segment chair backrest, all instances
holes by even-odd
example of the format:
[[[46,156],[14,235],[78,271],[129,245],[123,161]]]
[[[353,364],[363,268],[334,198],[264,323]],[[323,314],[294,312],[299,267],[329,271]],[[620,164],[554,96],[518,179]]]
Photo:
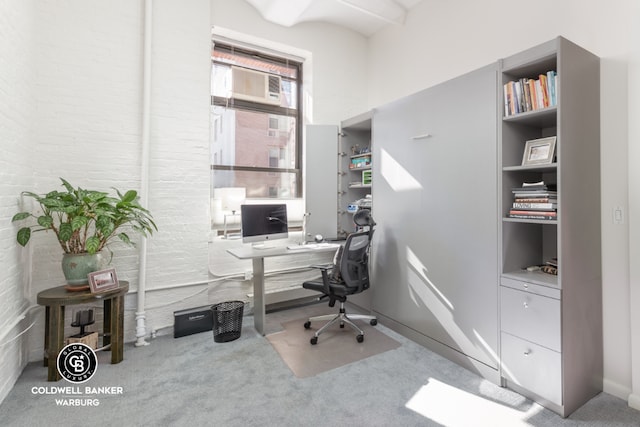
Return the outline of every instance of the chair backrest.
[[[357,232],[353,233],[348,236],[345,244],[340,262],[340,272],[341,278],[349,288],[358,288],[353,293],[359,293],[369,288],[369,281],[368,260],[369,256],[370,236],[371,232],[366,231],[362,232]]]

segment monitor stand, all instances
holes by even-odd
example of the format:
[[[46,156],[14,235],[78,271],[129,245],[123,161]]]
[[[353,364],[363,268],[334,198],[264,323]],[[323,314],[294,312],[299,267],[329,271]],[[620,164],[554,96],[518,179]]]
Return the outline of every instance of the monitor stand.
[[[264,242],[253,242],[251,245],[252,249],[261,250],[268,249],[272,249],[276,247],[270,242],[266,241]]]

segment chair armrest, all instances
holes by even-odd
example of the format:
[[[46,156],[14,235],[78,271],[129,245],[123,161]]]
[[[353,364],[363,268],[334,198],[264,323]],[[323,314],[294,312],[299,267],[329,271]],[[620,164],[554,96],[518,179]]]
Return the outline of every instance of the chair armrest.
[[[333,263],[330,263],[326,264],[319,264],[311,265],[310,267],[312,268],[324,270],[328,270],[333,269],[334,265]]]

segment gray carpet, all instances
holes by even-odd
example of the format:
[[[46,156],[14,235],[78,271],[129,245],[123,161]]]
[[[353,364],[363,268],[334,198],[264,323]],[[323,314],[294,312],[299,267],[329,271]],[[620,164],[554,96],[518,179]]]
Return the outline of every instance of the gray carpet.
[[[361,344],[356,341],[356,333],[348,326],[340,328],[338,322],[327,329],[321,334],[316,345],[310,345],[310,339],[318,328],[325,323],[321,322],[307,330],[303,326],[307,318],[301,318],[281,324],[285,330],[268,335],[267,338],[297,378],[306,378],[399,347],[400,343],[362,320],[356,320],[355,323],[363,330],[365,338]]]
[[[303,379],[295,377],[266,338],[259,335],[252,328],[253,318],[245,317],[241,338],[227,343],[215,343],[211,332],[175,339],[167,335],[153,340],[149,346],[137,348],[127,344],[123,363],[110,366],[108,353],[102,353],[95,377],[81,387],[123,387],[120,395],[69,396],[78,399],[98,399],[98,407],[59,407],[55,400],[65,396],[33,394],[33,387],[69,386],[68,382],[46,383],[46,370],[39,362],[28,366],[9,395],[0,406],[0,426],[195,426],[451,426],[600,426],[605,427],[640,426],[640,412],[630,409],[625,401],[601,393],[566,420],[515,393],[499,387],[410,341],[379,324],[376,328],[400,343],[400,347]],[[305,308],[267,315],[267,333],[281,330],[280,323],[306,316]],[[320,310],[308,310],[312,316]]]

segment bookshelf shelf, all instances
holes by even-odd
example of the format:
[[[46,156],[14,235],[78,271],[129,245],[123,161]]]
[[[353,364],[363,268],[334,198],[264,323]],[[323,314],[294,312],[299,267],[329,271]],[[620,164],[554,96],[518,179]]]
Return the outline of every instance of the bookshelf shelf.
[[[514,166],[503,166],[503,172],[546,172],[553,171],[557,170],[557,163],[553,163],[546,165],[528,165],[524,166],[520,165]]]
[[[537,219],[527,219],[517,218],[505,217],[501,219],[503,222],[520,223],[540,224],[549,225],[557,225],[558,221],[557,220]]]
[[[501,217],[499,221],[501,376],[504,383],[563,416],[568,415],[602,390],[602,347],[600,215],[600,165],[599,58],[562,37],[501,60],[499,98],[503,101],[499,132],[499,200]],[[526,141],[556,136],[554,164],[522,165]],[[533,109],[524,95],[532,80],[555,83],[555,101],[551,95],[553,88],[541,97],[550,104]],[[526,269],[535,266],[556,269],[557,275]],[[527,192],[537,182],[539,189]],[[552,219],[534,219],[537,215]],[[544,377],[551,380],[542,382],[537,379]]]

